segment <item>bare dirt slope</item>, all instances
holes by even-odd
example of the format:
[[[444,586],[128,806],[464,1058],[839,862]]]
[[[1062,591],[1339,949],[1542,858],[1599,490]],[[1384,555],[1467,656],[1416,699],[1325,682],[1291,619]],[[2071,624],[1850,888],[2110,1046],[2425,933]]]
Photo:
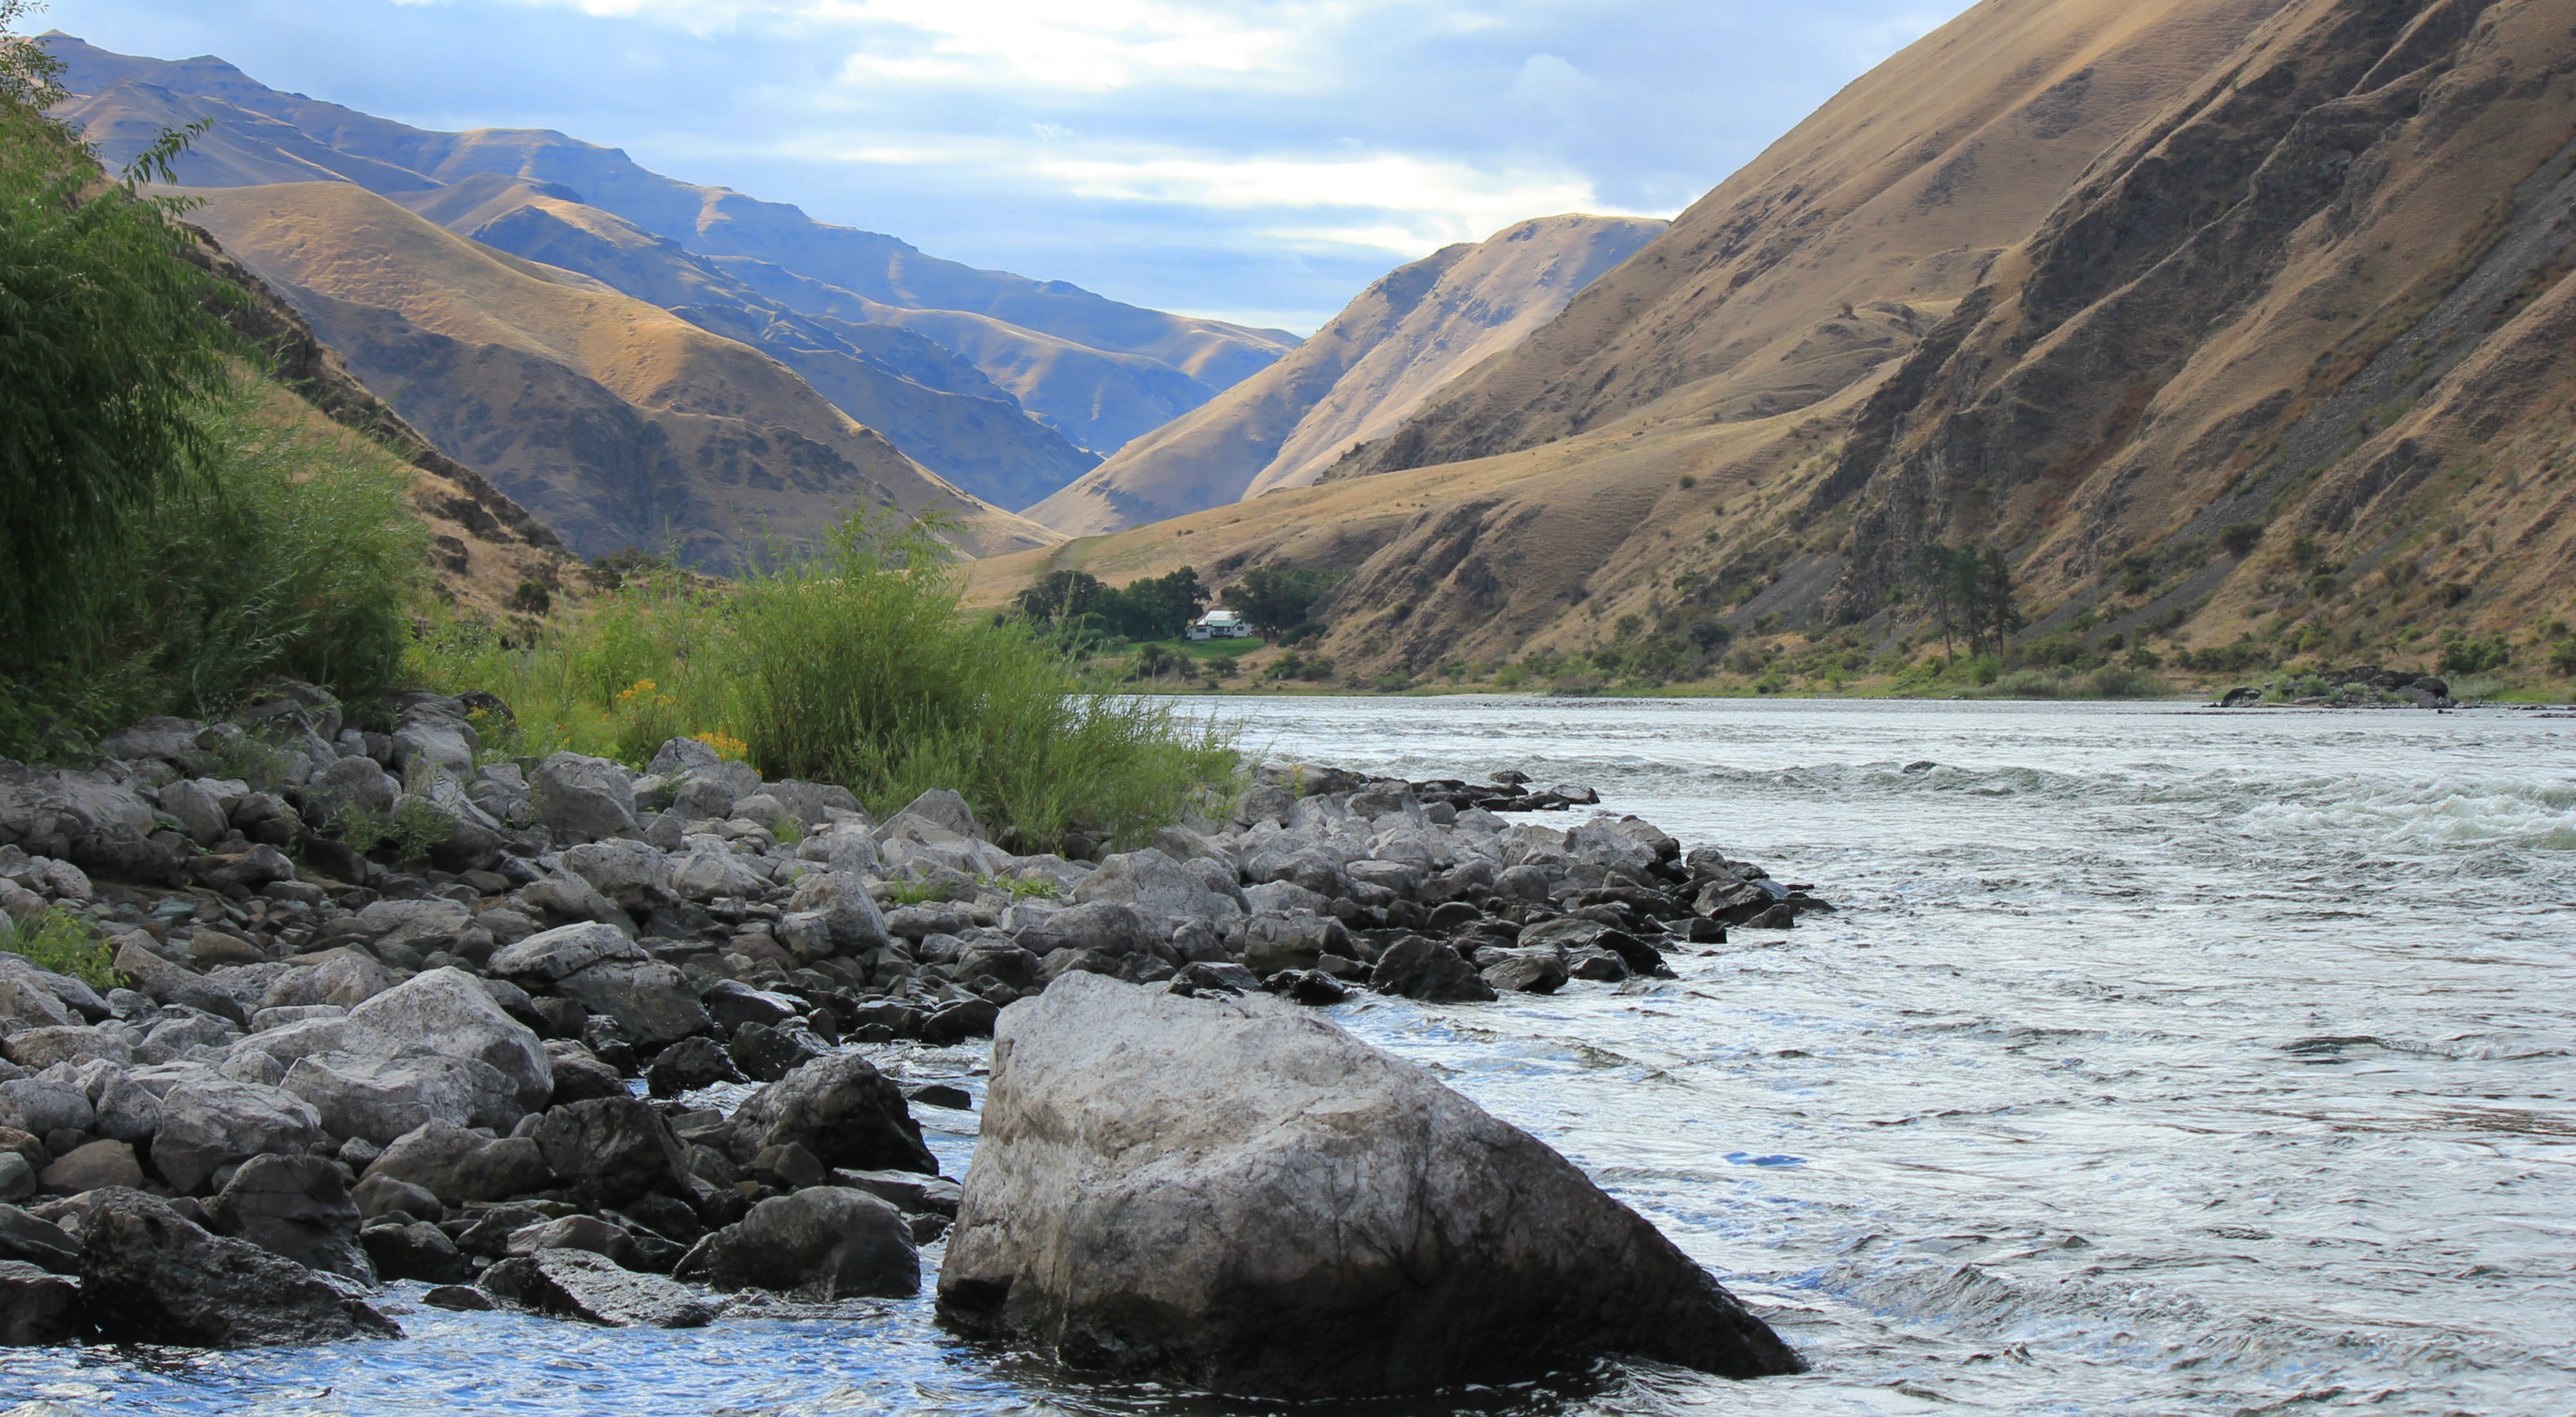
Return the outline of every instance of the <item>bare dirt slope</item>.
[[[1049,543],[1053,534],[959,492],[833,406],[773,359],[583,276],[509,256],[465,239],[351,183],[304,183],[204,191],[196,217],[238,258],[294,305],[362,381],[440,448],[485,474],[583,554],[671,547],[708,566],[732,565],[764,533],[802,541],[847,509],[952,509],[965,519],[964,541],[975,551],[1004,551]]]
[[[1110,531],[1307,483],[1354,444],[1392,429],[1450,380],[1517,343],[1556,315],[1573,296],[1663,230],[1663,221],[1569,215],[1519,222],[1481,243],[1459,243],[1398,269],[1375,283],[1294,352],[1198,409],[1127,445],[1111,461],[1026,512],[1034,520],[1075,536]]]
[[[896,309],[968,317],[981,336],[972,358],[999,386],[1030,391],[1022,406],[1074,444],[1102,453],[1272,363],[1297,343],[1295,335],[1128,306],[1065,283],[979,269],[929,256],[895,237],[818,222],[791,205],[763,202],[727,188],[686,183],[642,168],[622,152],[547,130],[482,129],[456,133],[422,130],[260,84],[212,55],[177,61],[118,55],[55,32],[44,41],[66,65],[65,82],[80,98],[64,114],[85,126],[111,162],[131,158],[164,126],[210,116],[216,125],[178,165],[181,182],[199,187],[343,179],[382,193],[409,193],[490,176],[544,185],[702,256],[739,257],[787,269],[814,283]],[[1049,379],[1045,367],[1061,358],[1079,365],[1089,381],[1113,384],[1104,397],[1079,401],[1084,378]],[[1181,403],[1151,422],[1137,414]],[[809,314],[832,313],[786,301]]]
[[[2032,634],[2166,634],[2203,649],[2248,637],[2321,654],[2378,653],[2436,630],[2527,628],[2570,611],[2570,500],[2576,477],[2576,29],[2562,0],[1988,0],[1852,85],[1534,335],[1443,391],[1406,423],[1333,467],[1320,486],[1023,557],[981,573],[996,588],[1041,562],[1153,570],[1327,556],[1352,572],[1326,606],[1337,653],[1376,668],[1602,643],[1622,624],[1710,618],[1734,628],[1857,621],[1890,635],[1908,622],[1892,604],[1906,556],[1929,540],[1999,546],[2012,561]]]

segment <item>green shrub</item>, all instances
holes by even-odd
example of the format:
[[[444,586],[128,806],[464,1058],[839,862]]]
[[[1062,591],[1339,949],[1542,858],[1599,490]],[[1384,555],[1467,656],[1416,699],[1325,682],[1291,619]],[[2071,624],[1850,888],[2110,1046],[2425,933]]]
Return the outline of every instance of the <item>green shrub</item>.
[[[0,951],[19,954],[40,968],[81,980],[99,991],[121,986],[125,983],[112,968],[114,949],[102,940],[92,926],[77,915],[57,908],[14,922],[0,916]]]
[[[1125,842],[1175,819],[1194,790],[1231,779],[1231,731],[1184,715],[1171,701],[1124,694],[1068,657],[1061,642],[1019,619],[964,614],[961,582],[933,523],[901,527],[865,513],[844,523],[810,554],[773,554],[731,587],[714,589],[673,575],[628,576],[588,620],[529,649],[511,649],[488,625],[446,622],[417,646],[416,673],[445,693],[486,688],[513,706],[521,751],[572,749],[641,764],[669,737],[713,733],[739,739],[762,775],[840,783],[882,816],[932,787],[954,788],[1007,840],[1030,850],[1054,845],[1072,827]]]
[[[2231,524],[2223,528],[2218,535],[2219,546],[2229,555],[2242,556],[2252,551],[2262,540],[2265,529],[2263,524],[2248,522]]]

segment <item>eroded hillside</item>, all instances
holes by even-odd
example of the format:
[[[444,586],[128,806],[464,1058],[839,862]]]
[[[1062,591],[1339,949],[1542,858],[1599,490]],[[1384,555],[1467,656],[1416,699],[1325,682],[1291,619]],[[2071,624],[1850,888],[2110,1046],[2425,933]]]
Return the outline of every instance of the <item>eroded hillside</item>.
[[[2530,0],[2028,0],[1980,5],[1854,84],[1533,336],[1446,389],[1404,425],[1335,465],[1321,486],[1069,546],[983,573],[997,586],[1034,561],[1145,571],[1315,557],[1350,571],[1325,608],[1343,659],[1381,669],[1585,646],[1707,622],[1740,636],[1777,627],[1855,625],[1882,647],[1919,624],[1897,597],[1912,550],[1931,541],[2000,547],[2013,567],[2030,637],[2066,632],[2095,647],[2165,635],[2179,648],[2422,658],[2442,632],[2527,632],[2569,612],[2568,480],[2576,430],[2571,138],[2576,138],[2576,34],[2564,5]]]

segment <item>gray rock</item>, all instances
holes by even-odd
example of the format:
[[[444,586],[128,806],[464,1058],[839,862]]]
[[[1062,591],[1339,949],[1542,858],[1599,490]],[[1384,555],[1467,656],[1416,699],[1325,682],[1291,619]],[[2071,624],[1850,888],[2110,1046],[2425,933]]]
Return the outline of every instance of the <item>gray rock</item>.
[[[249,791],[246,783],[188,780],[170,784],[160,790],[159,801],[162,812],[178,822],[181,831],[200,846],[211,846],[224,837],[230,827],[226,800],[237,801]]]
[[[546,758],[530,777],[530,797],[541,822],[561,840],[592,840],[634,832],[636,826],[632,777],[625,768],[608,760],[559,751]]]
[[[561,996],[576,1001],[592,1014],[604,1014],[614,1019],[627,1038],[641,1047],[658,1047],[707,1030],[708,1017],[695,992],[678,969],[664,962],[601,962],[559,981],[556,987]]]
[[[422,1187],[387,1176],[371,1176],[359,1183],[351,1193],[351,1200],[362,1219],[369,1220],[398,1211],[420,1220],[434,1223],[445,1218],[445,1207],[435,1194]]]
[[[674,737],[665,741],[645,768],[648,775],[663,778],[674,778],[682,776],[694,769],[717,767],[724,761],[712,746],[698,738]]]
[[[475,1267],[450,1237],[432,1223],[417,1220],[410,1223],[370,1226],[360,1232],[359,1242],[380,1280],[417,1280],[440,1285],[456,1285],[473,1279]],[[435,1291],[427,1300],[436,1304]],[[492,1307],[487,1299],[482,1307]]]
[[[171,1088],[161,1099],[159,1124],[150,1149],[154,1169],[180,1194],[196,1193],[218,1168],[264,1154],[300,1155],[326,1141],[317,1112],[302,1099],[273,1087],[220,1078],[187,1081]]]
[[[816,915],[834,950],[846,954],[881,948],[889,941],[886,922],[859,875],[843,871],[815,872],[800,880],[786,908],[790,913]]]
[[[679,775],[670,810],[686,821],[727,820],[736,815],[736,803],[761,791],[759,773],[743,762],[718,762],[694,767]]]
[[[247,1022],[249,1010],[227,990],[145,948],[139,942],[143,937],[139,933],[125,937],[114,959],[113,968],[131,982],[134,988],[157,1004],[183,1006],[214,1014],[239,1024]]]
[[[647,1102],[631,1097],[594,1100],[556,1107],[522,1125],[517,1136],[535,1142],[548,1167],[579,1193],[587,1205],[609,1207],[624,1206],[654,1192],[686,1197],[692,1193],[687,1152],[661,1114]]]
[[[38,1178],[44,1191],[68,1195],[111,1186],[138,1188],[144,1184],[144,1174],[131,1145],[122,1140],[101,1140],[80,1145],[45,1167]]]
[[[363,1337],[401,1337],[401,1331],[390,1319],[301,1266],[244,1241],[218,1236],[179,1215],[171,1206],[135,1191],[112,1189],[87,1196],[80,1278],[87,1312],[104,1340],[199,1347],[304,1346]]]
[[[361,1219],[338,1165],[321,1157],[268,1155],[247,1160],[206,1207],[213,1229],[310,1268],[372,1285],[376,1273],[358,1241]]]
[[[509,1128],[524,1114],[514,1082],[479,1060],[410,1047],[390,1057],[373,1057],[342,1051],[321,1052],[299,1059],[284,1075],[278,1087],[311,1103],[326,1133],[336,1138],[362,1138],[381,1147],[435,1119],[466,1127]]]
[[[1019,931],[1015,939],[1020,948],[1043,959],[1061,949],[1085,951],[1115,960],[1133,952],[1149,939],[1149,927],[1133,907],[1122,902],[1094,902],[1055,911],[1042,920]]]
[[[644,1269],[634,1239],[623,1229],[591,1215],[571,1215],[525,1227],[509,1236],[507,1253],[513,1256],[530,1255],[542,1250],[571,1249],[597,1254],[626,1269]]]
[[[153,1024],[140,1045],[133,1050],[133,1061],[148,1065],[163,1064],[186,1056],[192,1048],[202,1046],[225,1049],[242,1036],[242,1031],[227,1020],[191,1010],[171,1009]]]
[[[827,1046],[800,1024],[775,1028],[759,1023],[747,1023],[735,1031],[726,1051],[743,1074],[760,1082],[775,1082],[799,1066],[827,1053]]]
[[[972,839],[985,839],[985,833],[962,796],[951,790],[934,789],[923,793],[904,808],[898,816],[909,814],[923,819],[949,832]]]
[[[936,1176],[939,1166],[926,1147],[901,1091],[865,1058],[845,1053],[813,1061],[749,1096],[733,1116],[732,1147],[737,1164],[747,1164],[765,1147],[801,1144],[826,1166],[865,1170],[905,1170]]]
[[[1348,933],[1338,920],[1298,910],[1285,914],[1254,915],[1245,925],[1241,955],[1243,966],[1264,978],[1275,972],[1312,969],[1323,954],[1348,954],[1351,948]]]
[[[95,1110],[84,1090],[74,1083],[38,1077],[19,1077],[0,1083],[0,1125],[40,1138],[61,1130],[84,1132],[91,1130],[95,1122]]]
[[[303,786],[305,819],[310,826],[323,827],[344,813],[354,811],[378,816],[392,812],[400,797],[400,783],[375,762],[365,757],[348,757],[332,761]]]
[[[298,1028],[338,1027],[342,1050],[364,1056],[392,1058],[419,1049],[485,1063],[509,1081],[522,1112],[543,1108],[552,1093],[551,1063],[536,1033],[508,1016],[474,977],[455,967],[426,972],[360,1004],[343,1020]]]
[[[0,1050],[9,1061],[32,1071],[41,1071],[58,1063],[78,1065],[100,1058],[121,1064],[133,1061],[133,1050],[122,1034],[89,1026],[31,1028],[12,1034],[0,1043]]]
[[[739,855],[725,847],[701,845],[692,850],[671,869],[670,890],[685,900],[704,902],[726,897],[755,898],[766,893],[770,882]]]
[[[575,846],[561,855],[566,870],[578,876],[630,914],[642,914],[675,902],[671,865],[663,853],[644,841],[616,839]]]
[[[643,961],[649,956],[623,932],[610,925],[587,922],[537,932],[493,953],[485,967],[493,975],[514,979],[532,987],[549,985],[602,961]]]
[[[784,994],[762,991],[734,980],[722,980],[712,985],[700,995],[713,1025],[729,1032],[746,1024],[756,1023],[776,1027],[801,1018],[805,1011],[798,1000]]]
[[[1185,921],[1208,923],[1222,931],[1227,924],[1247,913],[1238,891],[1232,896],[1219,893],[1197,871],[1151,847],[1136,852],[1110,856],[1072,894],[1076,907],[1096,903],[1122,903],[1135,911],[1154,940],[1167,940]]]
[[[813,1302],[858,1296],[909,1297],[920,1291],[920,1266],[910,1226],[896,1206],[867,1191],[837,1186],[817,1186],[758,1202],[743,1219],[708,1236],[681,1263],[681,1276],[700,1276],[720,1290],[753,1288],[782,1292]]]
[[[362,1185],[381,1177],[426,1189],[450,1209],[472,1201],[501,1200],[550,1188],[556,1180],[536,1142],[522,1136],[496,1140],[444,1122],[433,1121],[393,1142],[367,1169]]]
[[[1568,981],[1568,970],[1555,951],[1542,948],[1527,949],[1497,949],[1480,953],[1481,978],[1497,992],[1553,993]]]
[[[0,1205],[0,1260],[28,1263],[52,1273],[77,1274],[79,1261],[79,1242],[59,1226],[36,1217],[13,1205]]]
[[[479,1282],[482,1288],[508,1303],[539,1312],[614,1327],[692,1328],[706,1326],[720,1310],[720,1305],[669,1279],[626,1271],[602,1256],[575,1249],[550,1249],[496,1263]]]
[[[1416,1066],[1367,1047],[1321,1018],[1266,998],[1177,998],[1077,975],[1007,1012],[996,1044],[982,1136],[938,1284],[941,1316],[967,1333],[1014,1340],[1070,1367],[1160,1378],[1233,1394],[1293,1400],[1362,1398],[1502,1380],[1618,1350],[1739,1378],[1800,1371],[1803,1363],[1694,1261],[1543,1144],[1490,1116]]]
[[[314,1020],[334,1020],[346,1018],[349,1006],[323,1003],[306,1005],[281,1005],[265,1007],[254,1013],[249,1023],[249,1032],[256,1034]]]
[[[550,922],[596,922],[610,925],[629,935],[637,934],[635,923],[627,913],[585,881],[569,874],[559,874],[534,882],[519,893],[519,898],[526,907]]]
[[[453,900],[388,900],[371,903],[358,913],[354,923],[369,935],[379,952],[387,948],[408,948],[424,955],[439,950],[451,950],[474,923],[473,911]]]
[[[719,1083],[748,1081],[724,1047],[708,1037],[694,1037],[675,1042],[655,1057],[647,1072],[648,1089],[655,1098],[669,1098]]]
[[[258,1020],[274,1010],[334,1008],[341,1014],[402,983],[402,977],[365,952],[349,949],[330,952],[328,956],[309,966],[291,969],[267,986],[250,1021],[255,1031],[264,1028]],[[281,1019],[264,1027],[282,1026],[286,1022],[333,1015],[307,1013],[294,1020]]]
[[[29,1199],[39,1190],[38,1169],[25,1156],[13,1150],[0,1152],[0,1201],[14,1202]]]
[[[81,1311],[81,1289],[76,1281],[23,1262],[0,1260],[0,1347],[48,1346],[74,1341],[86,1326]]]
[[[1407,936],[1390,945],[1380,957],[1368,982],[1376,990],[1434,1003],[1491,1002],[1499,995],[1454,948],[1415,936]]]

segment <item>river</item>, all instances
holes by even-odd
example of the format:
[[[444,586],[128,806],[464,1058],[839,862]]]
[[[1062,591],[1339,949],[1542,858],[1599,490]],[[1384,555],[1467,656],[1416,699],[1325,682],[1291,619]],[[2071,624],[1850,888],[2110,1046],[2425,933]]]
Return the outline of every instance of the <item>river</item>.
[[[1719,1273],[1815,1364],[1811,1375],[1740,1385],[1653,1365],[1612,1363],[1564,1381],[1387,1410],[1632,1414],[2576,1412],[2576,720],[2525,712],[2302,712],[2103,704],[1308,698],[1223,701],[1254,750],[1421,778],[1507,769],[1599,787],[1606,804],[1814,887],[1843,910],[1673,960],[1681,978],[1645,995],[1580,983],[1555,996],[1445,1009],[1369,997],[1334,1010],[1342,1022],[1555,1145]],[[1226,1413],[1252,1409],[1177,1393],[1073,1386],[947,1340],[919,1300],[851,1321],[729,1323],[677,1334],[604,1331],[502,1314],[404,1313],[410,1340],[308,1352],[213,1355],[23,1352],[0,1356],[0,1395],[97,1413]],[[978,1053],[890,1051],[887,1065],[923,1078],[971,1071]],[[925,1113],[951,1174],[971,1155],[971,1118]]]

